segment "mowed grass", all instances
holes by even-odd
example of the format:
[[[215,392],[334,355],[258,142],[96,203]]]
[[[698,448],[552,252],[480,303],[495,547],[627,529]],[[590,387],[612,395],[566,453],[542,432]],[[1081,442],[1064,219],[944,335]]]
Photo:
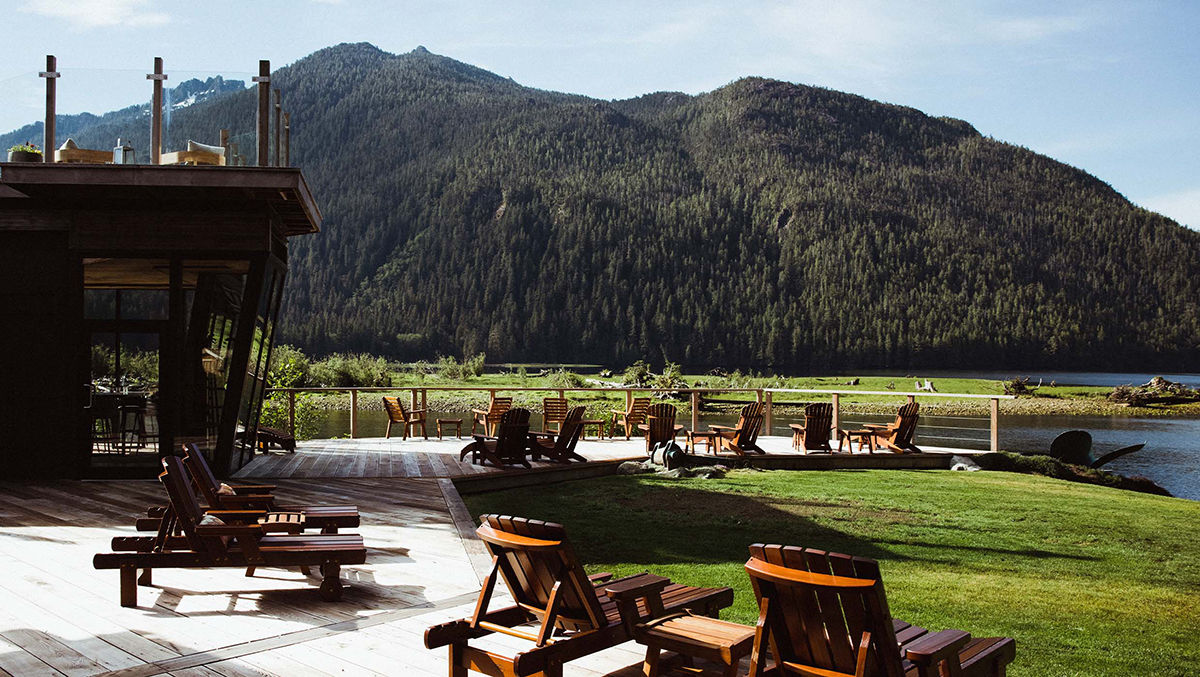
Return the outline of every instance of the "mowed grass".
[[[1009,674],[1015,676],[1121,675],[1200,676],[1200,503],[1010,473],[929,471],[735,471],[721,480],[667,480],[649,476],[620,476],[526,488],[465,497],[473,516],[493,512],[564,523],[589,572],[633,573],[648,570],[691,585],[734,587],[735,603],[721,617],[751,625],[758,615],[744,566],[750,542],[780,543],[849,553],[879,559],[893,616],[935,630],[955,627],[979,636],[1015,636],[1019,655]]]

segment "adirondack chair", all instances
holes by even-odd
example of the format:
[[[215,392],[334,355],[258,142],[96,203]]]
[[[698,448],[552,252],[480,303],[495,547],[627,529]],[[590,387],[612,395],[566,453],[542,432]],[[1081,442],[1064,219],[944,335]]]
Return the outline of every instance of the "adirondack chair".
[[[472,463],[482,463],[485,459],[502,469],[507,465],[519,464],[527,468],[532,468],[526,455],[530,445],[529,426],[530,412],[522,408],[513,408],[504,412],[497,425],[498,433],[496,437],[473,435],[474,440],[461,450],[460,461],[464,459],[468,453],[472,454]]]
[[[406,441],[411,429],[415,435],[416,426],[420,427],[424,438],[428,439],[426,427],[426,416],[427,410],[421,409],[407,410],[400,398],[396,397],[383,396],[382,401],[389,420],[385,434],[385,439],[390,437],[391,430],[394,424],[402,425],[402,439]]]
[[[566,662],[630,641],[637,623],[685,610],[711,617],[734,601],[731,588],[700,588],[675,584],[667,579],[646,573],[613,580],[611,573],[588,576],[576,556],[562,525],[497,515],[483,515],[477,533],[492,555],[492,565],[471,617],[428,627],[423,638],[427,649],[449,646],[450,677],[466,677],[469,669],[496,677],[522,677],[543,674],[547,677],[561,677]],[[497,632],[531,642],[531,648],[508,655],[471,646],[470,642]],[[493,611],[489,608],[498,577],[503,579],[517,604]],[[531,622],[539,623],[535,630],[518,627]]]
[[[869,431],[873,446],[882,446],[899,454],[907,451],[918,452],[922,451],[912,442],[919,416],[919,404],[915,402],[910,402],[901,407],[894,422],[886,425],[877,425],[869,424],[864,426],[865,430]]]
[[[490,436],[494,436],[496,427],[504,413],[512,408],[513,398],[509,397],[491,399],[488,410],[473,409],[474,416],[472,426],[472,436],[474,436],[477,424],[482,424],[484,428],[484,435]]]
[[[560,432],[562,429],[562,424],[566,417],[568,412],[568,401],[564,398],[543,398],[543,411],[544,409],[542,432],[551,432],[550,427],[554,427],[554,432]]]
[[[675,437],[683,432],[683,426],[674,423],[677,411],[675,406],[665,403],[658,403],[647,408],[645,416],[646,423],[637,426],[645,435],[647,454],[654,446],[667,442],[674,441]]]
[[[770,674],[833,677],[943,677],[1003,677],[1017,650],[1012,638],[973,638],[967,633],[953,629],[934,633],[891,618],[877,562],[873,560],[811,549],[757,544],[750,546],[751,557],[746,565],[760,609],[751,656],[750,675],[763,674],[768,645],[774,664]]]
[[[738,424],[734,427],[713,425],[709,429],[718,433],[717,442],[718,450],[731,450],[742,456],[751,451],[765,455],[765,451],[757,446],[757,441],[764,419],[764,404],[760,402],[752,402],[742,407]]]
[[[805,425],[791,424],[790,427],[793,432],[793,448],[797,450],[810,451],[826,451],[832,453],[830,442],[830,434],[832,426],[833,407],[831,403],[811,403],[805,407]]]
[[[626,439],[629,440],[633,430],[638,429],[645,419],[645,413],[651,402],[649,397],[639,398],[634,397],[628,410],[611,410],[610,436],[615,436],[616,427],[620,418],[620,424],[624,427]]]
[[[93,565],[97,570],[116,569],[120,570],[120,602],[125,607],[137,606],[137,569],[146,570],[141,584],[148,585],[152,569],[220,567],[291,567],[320,566],[323,576],[319,594],[325,601],[337,601],[344,591],[339,577],[341,565],[363,564],[366,560],[366,549],[360,535],[266,535],[263,526],[256,524],[201,524],[204,515],[180,457],[168,456],[162,461],[165,472],[160,476],[170,497],[169,515],[177,521],[182,536],[163,541],[152,537],[115,537],[112,542],[113,552],[94,555]]]
[[[574,451],[583,430],[583,417],[585,413],[585,407],[575,407],[566,413],[558,433],[530,432],[530,449],[534,460],[538,460],[542,455],[561,463],[568,463],[572,461],[584,461],[588,460]]]

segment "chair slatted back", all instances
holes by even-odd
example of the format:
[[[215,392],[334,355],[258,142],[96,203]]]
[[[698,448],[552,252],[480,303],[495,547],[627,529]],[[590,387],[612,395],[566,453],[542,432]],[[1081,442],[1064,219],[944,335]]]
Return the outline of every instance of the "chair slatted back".
[[[184,465],[183,460],[175,456],[166,456],[161,460],[165,471],[160,477],[167,491],[173,512],[178,524],[193,551],[207,554],[217,560],[224,559],[227,552],[226,541],[219,537],[202,537],[195,530],[204,515]]]
[[[877,562],[873,560],[817,550],[787,546],[755,544],[750,547],[751,559],[745,564],[761,609],[766,601],[766,628],[772,655],[784,667],[783,674],[802,674],[803,668],[814,668],[853,677],[865,633],[870,633],[870,643],[866,649],[866,674],[882,677],[903,677],[902,662]]]
[[[550,425],[555,425],[560,431],[568,412],[568,401],[564,398],[543,398],[543,431],[547,431]]]
[[[892,427],[895,431],[893,443],[902,448],[911,445],[919,417],[919,404],[915,402],[910,402],[901,407],[896,420]]]
[[[630,408],[626,411],[626,418],[628,425],[633,426],[639,425],[644,422],[647,411],[651,405],[651,398],[645,397],[636,397],[632,399]]]
[[[210,509],[221,509],[222,504],[219,493],[220,484],[197,445],[188,443],[184,445],[184,463],[191,476],[193,483],[203,497]]]
[[[554,452],[555,456],[560,458],[573,452],[581,435],[583,428],[582,422],[585,412],[585,407],[579,406],[572,409],[566,413],[560,427],[560,431],[556,438]]]
[[[733,443],[740,448],[747,449],[755,447],[764,419],[765,404],[761,402],[753,402],[742,407],[739,420],[736,428],[737,434]]]
[[[524,460],[529,443],[529,424],[530,412],[522,408],[507,409],[500,417],[497,432],[496,453],[502,460],[519,459]]]
[[[493,556],[498,558],[499,571],[517,604],[542,619],[550,605],[550,595],[556,583],[560,586],[556,626],[567,631],[597,629],[607,625],[606,616],[594,588],[567,537],[563,525],[515,517],[489,514],[481,516],[481,525],[477,532]]]
[[[408,418],[407,410],[399,397],[383,396],[382,399],[384,407],[389,419],[393,423],[399,423],[403,424],[407,422]]]
[[[648,407],[645,414],[648,428],[646,436],[648,445],[653,446],[658,444],[673,441],[675,433],[674,427],[676,415],[676,407],[667,403],[658,403]]]
[[[803,446],[805,450],[830,449],[830,436],[832,428],[833,408],[832,403],[811,403],[805,407],[805,425],[803,435]]]

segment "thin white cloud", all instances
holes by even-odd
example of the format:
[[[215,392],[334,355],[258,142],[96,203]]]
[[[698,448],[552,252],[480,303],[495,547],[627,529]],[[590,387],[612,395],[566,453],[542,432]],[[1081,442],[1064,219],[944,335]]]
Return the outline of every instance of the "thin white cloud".
[[[28,0],[19,9],[21,11],[67,22],[73,30],[82,31],[108,27],[146,27],[163,25],[170,21],[170,16],[164,12],[151,10],[149,0]]]
[[[995,38],[1003,41],[1022,42],[1034,42],[1086,30],[1092,26],[1091,18],[1083,15],[1070,15],[1068,16],[1036,17],[1017,17],[1001,19],[990,24],[986,30]]]
[[[1147,209],[1157,212],[1175,220],[1182,224],[1192,228],[1200,230],[1200,188],[1172,192],[1152,197],[1142,201],[1141,205]]]

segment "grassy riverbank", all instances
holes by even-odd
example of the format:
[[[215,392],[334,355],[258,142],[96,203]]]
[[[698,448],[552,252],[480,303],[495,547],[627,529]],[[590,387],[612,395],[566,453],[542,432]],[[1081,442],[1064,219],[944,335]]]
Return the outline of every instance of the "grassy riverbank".
[[[1200,561],[1195,556],[1195,544],[1200,541],[1200,503],[1008,473],[958,473],[927,471],[764,472],[736,471],[724,479],[674,481],[644,476],[607,478],[465,497],[472,515],[498,512],[565,523],[589,572],[610,571],[622,574],[647,570],[693,585],[732,585],[736,602],[722,617],[750,625],[756,617],[754,597],[742,567],[751,542],[774,542],[845,552],[880,560],[893,616],[934,629],[959,628],[980,636],[1006,635],[1018,639],[1018,658],[1008,674],[1044,677],[1140,675],[1180,676],[1200,674],[1200,608],[1194,600],[1200,587]]]

